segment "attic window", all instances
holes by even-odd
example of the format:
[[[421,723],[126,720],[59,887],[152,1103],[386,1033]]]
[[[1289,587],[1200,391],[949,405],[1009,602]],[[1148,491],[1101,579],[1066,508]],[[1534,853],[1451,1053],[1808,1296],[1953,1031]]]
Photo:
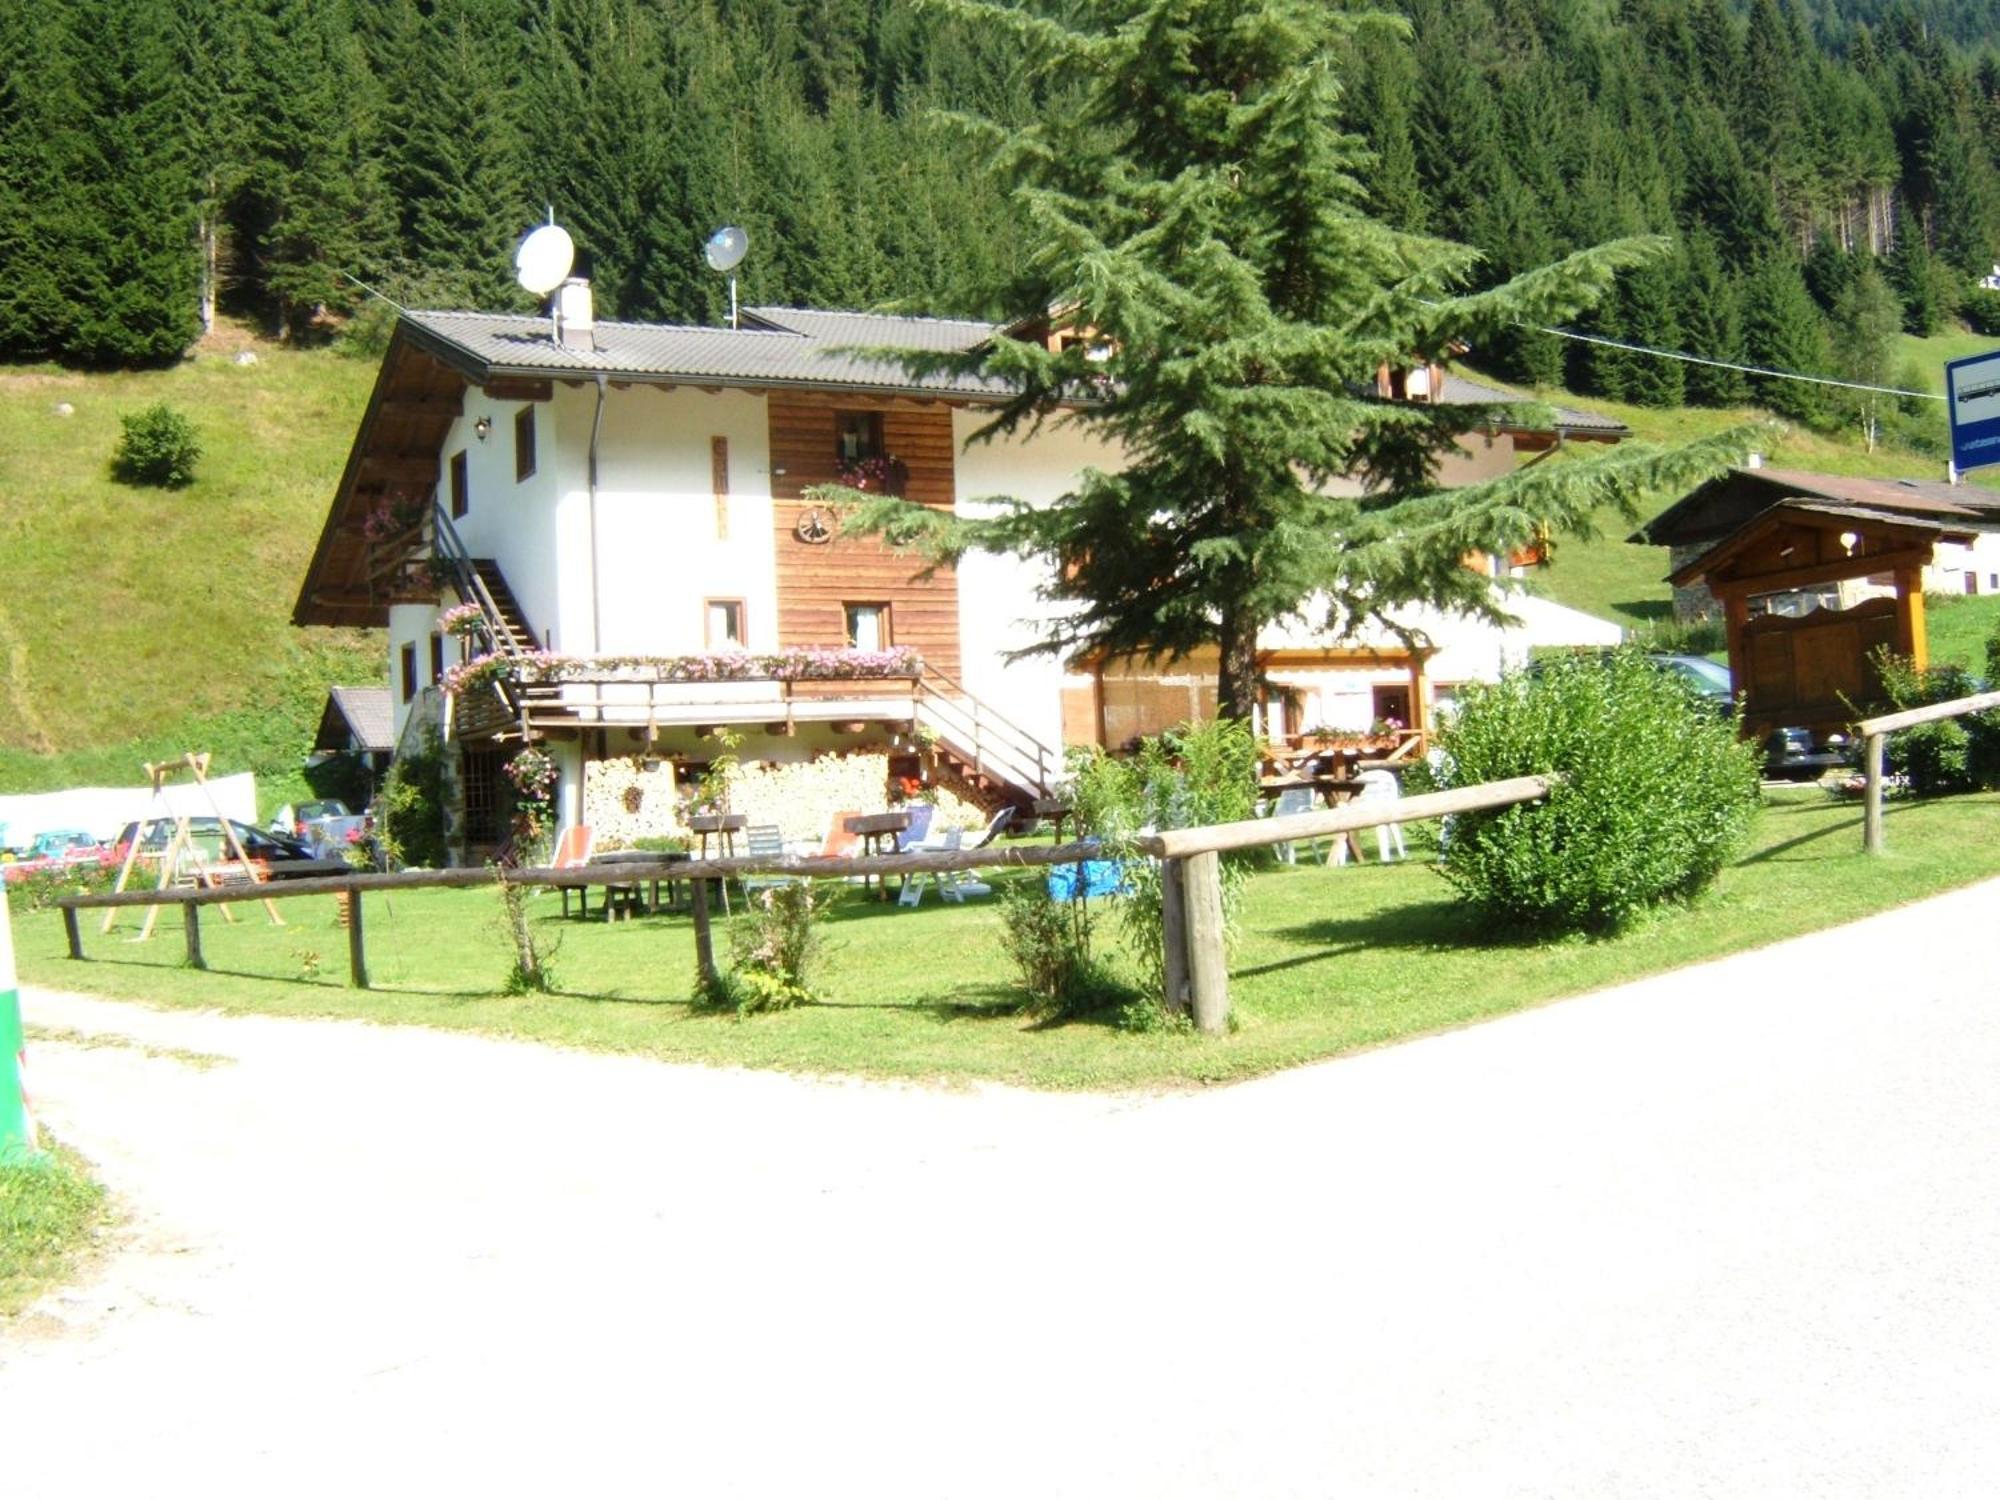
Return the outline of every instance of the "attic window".
[[[840,465],[851,465],[866,460],[883,457],[886,452],[882,414],[878,412],[838,411],[836,417],[837,441],[835,459]]]

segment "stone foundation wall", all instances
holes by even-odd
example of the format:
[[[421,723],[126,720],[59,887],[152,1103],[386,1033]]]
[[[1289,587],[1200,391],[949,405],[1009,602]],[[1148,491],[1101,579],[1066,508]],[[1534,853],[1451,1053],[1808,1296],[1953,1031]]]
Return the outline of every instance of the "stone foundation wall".
[[[1690,586],[1673,588],[1673,619],[1683,624],[1705,618],[1722,618],[1720,603],[1704,582]],[[1676,571],[1711,549],[1713,544],[1695,546],[1678,546],[1671,549],[1669,571]]]

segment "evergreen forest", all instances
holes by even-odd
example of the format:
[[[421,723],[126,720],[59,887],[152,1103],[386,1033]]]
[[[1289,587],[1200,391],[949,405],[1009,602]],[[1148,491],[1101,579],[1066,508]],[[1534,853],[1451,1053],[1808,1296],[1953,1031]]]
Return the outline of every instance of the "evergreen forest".
[[[1005,42],[926,0],[50,0],[0,14],[0,256],[0,356],[116,368],[172,362],[220,311],[301,341],[325,337],[379,289],[404,304],[527,309],[510,271],[515,241],[550,212],[576,235],[604,317],[713,323],[727,292],[699,257],[702,240],[723,222],[746,226],[754,248],[741,273],[746,301],[990,316],[1021,255],[1023,229],[957,115],[1023,122],[1048,103]],[[1403,0],[1404,36],[1369,35],[1348,67],[1342,110],[1374,155],[1364,183],[1378,219],[1478,246],[1491,284],[1585,246],[1639,232],[1669,235],[1673,251],[1628,274],[1579,331],[1736,361],[1892,384],[1896,332],[1932,333],[1956,316],[2000,329],[2000,296],[1977,289],[2000,248],[2000,3],[1962,0]],[[1646,405],[1763,403],[1805,422],[1847,420],[1855,397],[1516,328],[1473,356],[1498,374]]]

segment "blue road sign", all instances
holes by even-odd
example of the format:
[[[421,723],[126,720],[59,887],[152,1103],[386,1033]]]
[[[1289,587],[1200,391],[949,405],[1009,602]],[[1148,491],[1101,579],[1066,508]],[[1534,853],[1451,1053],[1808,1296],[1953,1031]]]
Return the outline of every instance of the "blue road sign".
[[[1961,471],[2000,463],[2000,349],[1947,363],[1945,368],[1953,464]]]

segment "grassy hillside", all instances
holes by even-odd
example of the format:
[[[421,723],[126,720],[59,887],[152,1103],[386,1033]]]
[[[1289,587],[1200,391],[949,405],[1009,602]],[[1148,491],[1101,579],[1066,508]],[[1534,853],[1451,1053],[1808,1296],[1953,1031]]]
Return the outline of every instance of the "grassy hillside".
[[[328,683],[381,681],[380,647],[365,632],[301,632],[288,616],[373,376],[372,364],[323,353],[302,353],[238,338],[222,340],[168,371],[91,375],[38,366],[0,368],[0,528],[6,561],[0,604],[0,790],[30,790],[89,782],[130,784],[141,760],[189,749],[212,749],[222,770],[259,770],[273,803],[289,793],[274,779],[297,771]],[[123,485],[109,475],[122,415],[165,399],[197,426],[204,450],[195,484],[177,492]],[[234,362],[239,348],[256,353],[254,365]]]

